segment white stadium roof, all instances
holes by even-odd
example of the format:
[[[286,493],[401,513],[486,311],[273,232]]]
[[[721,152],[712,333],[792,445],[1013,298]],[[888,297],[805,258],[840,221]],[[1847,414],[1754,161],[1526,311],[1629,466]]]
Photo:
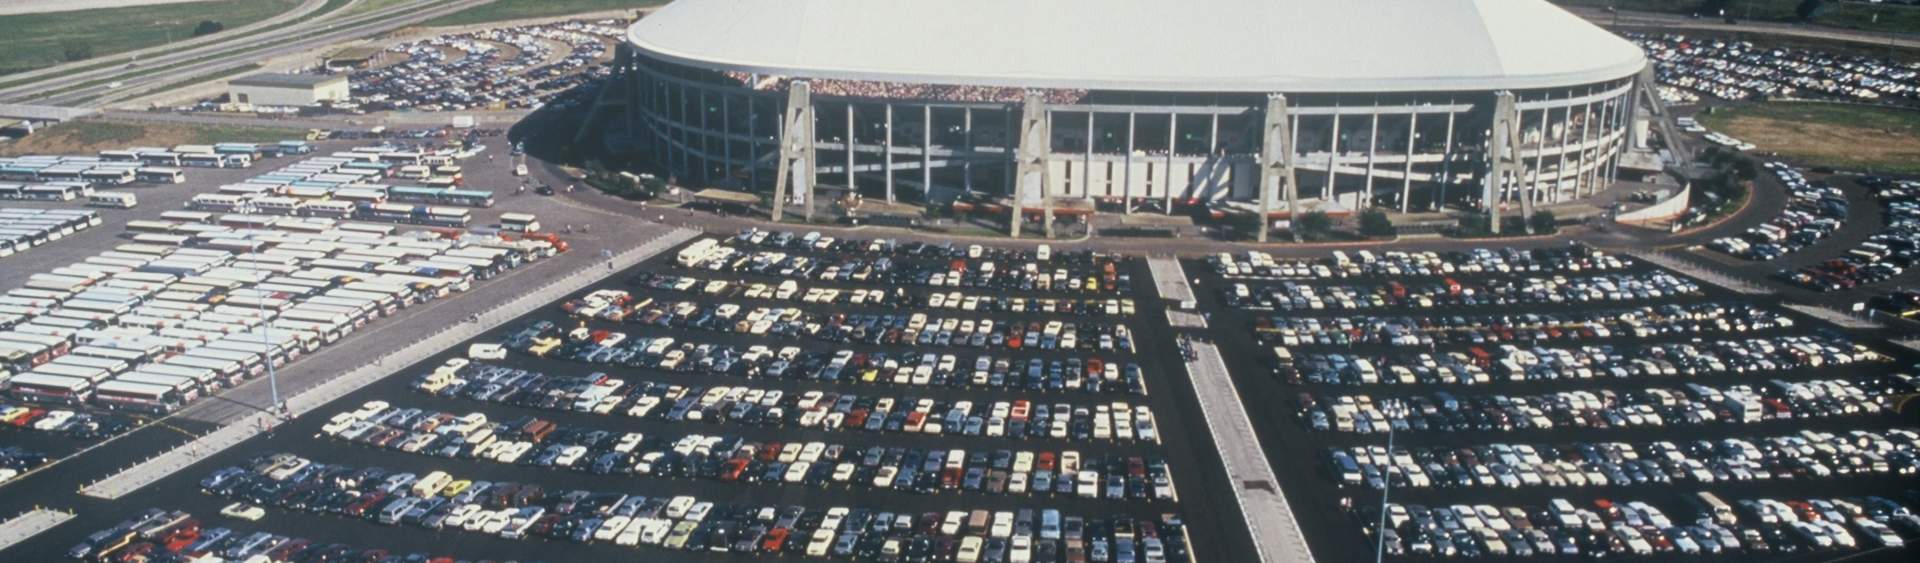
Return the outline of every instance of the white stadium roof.
[[[628,40],[652,57],[697,67],[797,77],[1014,87],[1203,92],[1334,92],[1477,91],[1572,86],[1621,78],[1639,71],[1647,61],[1637,46],[1541,0],[678,0],[632,25]]]

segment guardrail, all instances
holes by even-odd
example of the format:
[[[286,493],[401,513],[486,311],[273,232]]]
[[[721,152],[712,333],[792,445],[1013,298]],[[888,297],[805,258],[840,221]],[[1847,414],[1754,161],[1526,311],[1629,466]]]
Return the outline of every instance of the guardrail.
[[[422,360],[570,293],[599,281],[700,235],[700,231],[675,227],[646,243],[609,258],[604,269],[595,263],[475,316],[470,321],[445,327],[400,349],[374,359],[325,382],[291,396],[283,402],[286,412],[277,414],[256,412],[216,429],[185,444],[136,463],[109,476],[80,487],[80,494],[103,499],[117,499],[253,437],[271,431],[278,423],[294,418],[391,375],[388,362],[397,368]]]

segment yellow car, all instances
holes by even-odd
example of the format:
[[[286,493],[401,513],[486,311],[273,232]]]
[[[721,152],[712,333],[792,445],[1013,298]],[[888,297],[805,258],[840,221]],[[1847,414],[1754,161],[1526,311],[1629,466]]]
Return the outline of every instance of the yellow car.
[[[21,407],[17,406],[9,409],[0,414],[0,422],[10,423],[31,411],[29,407]]]
[[[533,345],[529,348],[528,352],[533,355],[539,357],[545,357],[560,346],[563,343],[561,339],[554,337],[543,337],[535,340]]]
[[[441,491],[441,495],[448,498],[455,497],[472,486],[472,481],[463,479],[451,482]]]

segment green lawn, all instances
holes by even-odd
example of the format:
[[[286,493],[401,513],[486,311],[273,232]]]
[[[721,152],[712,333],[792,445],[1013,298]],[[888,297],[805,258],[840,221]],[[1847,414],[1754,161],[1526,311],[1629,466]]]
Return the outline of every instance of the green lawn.
[[[342,13],[343,16],[351,16],[375,11],[402,4],[413,3],[419,3],[424,4],[426,0],[362,0],[350,9]]]
[[[1849,28],[1910,33],[1920,33],[1920,6],[1879,4],[1830,0],[1826,5],[1825,11],[1816,17],[1815,23]],[[1718,17],[1714,14],[1702,11],[1705,0],[1550,0],[1560,5],[1600,8],[1616,6],[1620,9],[1631,11],[1691,14],[1699,13],[1703,17]],[[1728,0],[1726,13],[1739,21],[1748,20],[1782,22],[1795,22],[1799,20],[1796,11],[1801,0]]]
[[[1774,152],[1800,163],[1876,172],[1920,173],[1920,111],[1855,105],[1777,102],[1720,109],[1711,114],[1698,115],[1698,120],[1708,128],[1756,145],[1757,153]]]
[[[0,155],[43,154],[91,154],[103,150],[115,150],[135,146],[172,146],[182,144],[210,144],[222,142],[243,142],[260,143],[304,138],[305,130],[285,128],[163,123],[141,123],[95,120],[80,120],[55,125],[12,143],[0,144]]]
[[[63,63],[69,49],[90,50],[93,58],[191,38],[194,28],[203,20],[218,21],[231,30],[286,12],[299,4],[301,0],[215,0],[205,2],[0,16],[0,76]]]
[[[667,0],[497,0],[489,4],[429,21],[426,26],[446,26],[465,25],[528,18],[556,16],[587,12],[639,8],[664,4]]]

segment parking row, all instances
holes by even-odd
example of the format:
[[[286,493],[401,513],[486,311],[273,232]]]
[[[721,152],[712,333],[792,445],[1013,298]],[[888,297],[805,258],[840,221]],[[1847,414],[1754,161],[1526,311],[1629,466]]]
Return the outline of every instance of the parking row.
[[[1297,415],[1312,430],[1383,434],[1390,430],[1460,432],[1569,428],[1607,429],[1620,428],[1652,428],[1719,423],[1746,424],[1761,422],[1871,415],[1891,411],[1891,401],[1900,396],[1920,392],[1920,383],[1906,373],[1791,382],[1774,379],[1761,384],[1738,384],[1715,386],[1690,383],[1677,387],[1658,387],[1630,390],[1572,390],[1532,395],[1457,395],[1442,391],[1398,397],[1372,397],[1368,395],[1299,395]]]
[[[855,382],[864,384],[986,388],[1045,392],[1146,395],[1147,390],[1141,366],[1132,362],[1109,361],[1100,357],[1054,359],[1010,357],[982,354],[965,363],[955,354],[901,352],[809,351],[797,346],[742,345],[659,337],[638,337],[619,345],[634,352],[624,355],[619,365],[664,371],[755,378],[810,380],[830,383]],[[499,344],[507,350],[544,358],[550,357],[583,361],[611,356],[597,355],[603,348],[593,341],[593,332],[583,328],[563,333],[549,321],[539,321],[513,332]]]
[[[1007,291],[1117,295],[1131,291],[1131,275],[1120,271],[1120,263],[1114,258],[1104,257],[1080,264],[1053,263],[1049,260],[999,261],[982,256],[983,248],[975,244],[962,256],[927,259],[833,255],[814,255],[804,250],[744,250],[716,240],[713,244],[692,246],[681,251],[675,263],[683,268],[699,271],[746,273],[791,280],[810,280],[864,283],[899,287],[964,288]],[[835,241],[832,237],[822,237],[811,248],[832,247]]]
[[[1344,251],[1335,251],[1325,258],[1291,258],[1277,259],[1263,251],[1251,250],[1240,253],[1220,253],[1208,256],[1207,262],[1216,274],[1229,279],[1266,280],[1320,280],[1359,277],[1428,277],[1485,274],[1558,274],[1623,270],[1632,265],[1630,260],[1582,245],[1558,248],[1520,249],[1476,249],[1444,252],[1432,251],[1419,252],[1389,251],[1378,253],[1364,250],[1349,254]]]
[[[1084,560],[1090,552],[1126,552],[1126,560],[1189,561],[1182,522],[1174,515],[1149,520],[1123,516],[1081,517],[1051,509],[957,510],[916,515],[864,508],[716,502],[689,496],[653,497],[581,490],[547,490],[539,485],[464,480],[440,471],[420,475],[316,462],[289,454],[277,454],[216,471],[200,484],[207,493],[269,506],[336,515],[392,525],[412,525],[440,531],[461,531],[515,540],[551,540],[696,551],[784,553],[858,558],[1045,561]]]
[[[855,446],[817,441],[805,442],[749,441],[738,436],[693,434],[666,436],[565,426],[531,417],[492,421],[483,413],[457,414],[371,403],[358,410],[336,414],[321,431],[329,437],[377,448],[443,457],[583,471],[598,475],[637,475],[704,479],[727,483],[887,489],[925,494],[955,492],[998,495],[1065,496],[1141,501],[1173,500],[1173,486],[1164,460],[1156,456],[1084,456],[1078,451],[976,450],[909,447]]]
[[[1432,346],[1448,344],[1492,344],[1509,342],[1577,341],[1621,337],[1645,338],[1675,336],[1741,333],[1793,327],[1794,319],[1777,310],[1734,301],[1668,304],[1584,311],[1416,316],[1390,315],[1357,315],[1333,317],[1304,317],[1292,315],[1263,315],[1253,318],[1253,334],[1262,341],[1285,346],[1347,346],[1353,345]]]
[[[1667,554],[1795,553],[1905,547],[1906,542],[1893,527],[1920,534],[1920,520],[1914,519],[1906,506],[1885,498],[1788,500],[1744,499],[1735,507],[1704,491],[1687,499],[1696,518],[1672,515],[1647,502],[1596,499],[1586,506],[1578,506],[1566,499],[1552,499],[1547,506],[1495,506],[1488,504],[1427,507],[1413,504],[1389,504],[1386,509],[1385,547],[1390,553],[1445,556],[1580,555],[1595,557]],[[1364,524],[1371,532],[1378,524],[1370,522]]]
[[[1679,89],[1669,101],[1694,102],[1702,95],[1726,100],[1743,100],[1761,97],[1824,97],[1858,101],[1920,97],[1920,90],[1913,87],[1915,77],[1920,75],[1914,65],[1863,54],[1834,53],[1801,48],[1761,46],[1751,42],[1714,37],[1629,32],[1624,35],[1642,47],[1656,64],[1658,83]]]
[[[1822,478],[1852,475],[1912,475],[1920,471],[1920,459],[1914,451],[1920,435],[1904,428],[1880,433],[1856,429],[1842,434],[1808,431],[1788,435],[1674,442],[1580,442],[1564,444],[1491,444],[1459,448],[1440,446],[1390,449],[1377,445],[1329,449],[1328,468],[1342,485],[1374,488],[1489,487],[1575,487],[1678,482],[1709,483]]]
[[[371,563],[399,563],[430,560],[431,555],[418,553],[393,553],[383,549],[354,547],[343,543],[323,542],[262,531],[253,532],[225,527],[211,527],[190,513],[150,508],[133,517],[88,535],[87,539],[69,549],[68,556],[77,559],[108,561],[363,561]],[[260,508],[235,505],[221,512],[222,516],[256,521],[265,513]]]
[[[1901,274],[1920,261],[1920,192],[1920,182],[1897,180],[1867,175],[1853,180],[1874,191],[1875,200],[1885,208],[1881,229],[1835,258],[1795,270],[1782,271],[1779,275],[1788,283],[1819,291],[1838,291],[1888,280]]]
[[[393,45],[377,62],[400,57],[401,61],[352,72],[352,104],[367,111],[393,110],[450,111],[497,108],[517,109],[542,107],[556,93],[608,75],[609,69],[599,61],[607,57],[611,43],[624,35],[624,29],[613,20],[595,22],[573,21],[483,30],[439,36]],[[565,46],[566,52],[555,52],[554,45]]]
[[[1126,442],[1159,442],[1158,423],[1147,405],[1118,402],[1089,405],[1060,402],[1049,404],[1020,400],[983,401],[943,400],[928,397],[872,395],[815,390],[793,392],[744,386],[686,386],[650,380],[612,378],[605,375],[561,376],[486,364],[474,364],[463,369],[440,369],[416,379],[415,389],[430,394],[540,409],[620,415],[654,421],[800,428],[833,431],[955,436]]]
[[[1703,290],[1696,282],[1661,271],[1642,271],[1598,275],[1535,277],[1504,276],[1476,281],[1450,278],[1405,282],[1351,283],[1275,282],[1260,284],[1234,283],[1222,288],[1224,302],[1230,307],[1244,309],[1297,311],[1351,311],[1391,308],[1418,308],[1510,306],[1559,306],[1589,303],[1613,303],[1704,296]]]
[[[1731,255],[1757,261],[1768,261],[1811,246],[1835,232],[1849,216],[1849,204],[1842,190],[1822,182],[1810,182],[1797,170],[1782,162],[1770,161],[1764,165],[1786,187],[1788,202],[1779,214],[1760,225],[1750,228],[1741,235],[1716,239],[1706,246]]]
[[[1303,353],[1294,357],[1297,379],[1311,383],[1357,385],[1392,384],[1406,385],[1433,384],[1482,385],[1498,381],[1528,381],[1677,376],[1704,376],[1732,373],[1769,372],[1889,361],[1888,357],[1840,336],[1793,335],[1692,341],[1676,343],[1566,347],[1502,345],[1469,347],[1466,351],[1442,352],[1394,352],[1376,356],[1339,353]],[[1282,364],[1282,377],[1296,379]]]
[[[1132,353],[1133,337],[1125,325],[1086,321],[1032,321],[1024,324],[977,317],[933,316],[920,312],[894,314],[818,313],[795,307],[744,307],[740,304],[644,298],[636,298],[624,290],[602,289],[561,305],[573,317],[663,328],[683,328],[729,333],[790,338],[809,338],[830,342],[860,342],[872,345],[960,347]],[[624,333],[608,333],[616,340],[595,339],[600,348],[612,348],[626,340]]]
[[[919,293],[903,287],[883,288],[846,288],[801,284],[796,281],[766,282],[733,281],[683,275],[642,273],[628,278],[628,284],[646,289],[700,294],[722,298],[788,301],[826,305],[853,305],[880,308],[917,308],[1024,314],[1036,313],[1087,316],[1129,317],[1136,314],[1135,300],[1128,298],[1104,298],[1035,297],[955,291]]]

